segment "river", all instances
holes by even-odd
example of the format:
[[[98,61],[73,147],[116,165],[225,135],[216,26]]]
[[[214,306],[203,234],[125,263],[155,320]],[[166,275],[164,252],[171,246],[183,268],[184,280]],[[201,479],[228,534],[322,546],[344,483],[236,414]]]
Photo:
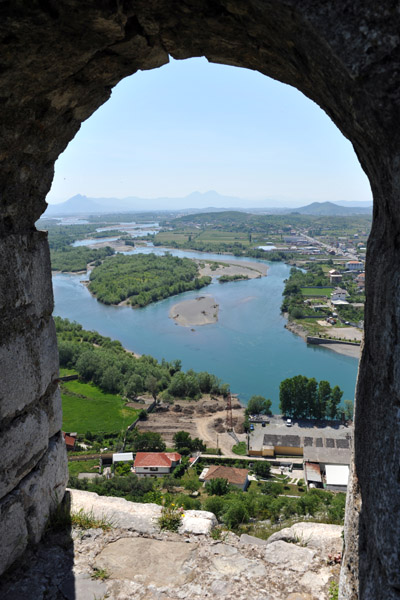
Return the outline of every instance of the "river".
[[[343,399],[353,400],[358,363],[357,359],[344,356],[327,349],[307,345],[303,340],[284,328],[285,320],[280,313],[284,281],[289,275],[290,267],[284,263],[270,262],[268,276],[264,278],[221,284],[216,281],[200,291],[193,291],[175,296],[140,309],[106,306],[97,301],[80,281],[87,277],[81,275],[57,274],[53,276],[55,303],[54,314],[81,323],[84,328],[96,330],[103,335],[119,340],[129,350],[167,360],[181,359],[183,369],[205,370],[213,373],[230,384],[232,392],[238,394],[241,401],[246,403],[252,395],[258,394],[271,399],[274,412],[278,412],[279,384],[283,379],[301,374],[321,380],[328,380],[332,385],[339,385],[344,392]],[[181,327],[168,317],[170,307],[177,302],[200,295],[211,294],[220,306],[218,323],[191,328]],[[174,255],[183,257],[219,260],[229,258],[214,254],[174,250],[168,250]],[[164,254],[165,249],[148,247],[133,250],[136,252]],[[253,260],[245,257],[246,262]]]

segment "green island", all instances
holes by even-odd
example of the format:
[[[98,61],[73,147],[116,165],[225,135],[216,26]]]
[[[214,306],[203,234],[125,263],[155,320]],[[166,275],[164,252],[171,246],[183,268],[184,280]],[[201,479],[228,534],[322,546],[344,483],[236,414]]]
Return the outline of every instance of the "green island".
[[[76,247],[68,246],[60,249],[51,251],[51,267],[53,271],[74,272],[86,271],[88,263],[89,264],[99,265],[105,259],[110,256],[114,255],[114,250],[108,246],[104,248],[94,249],[84,246]]]
[[[136,254],[131,256],[116,255],[95,268],[90,275],[89,291],[100,301],[106,304],[118,304],[125,301],[135,307],[142,307],[159,300],[190,290],[199,289],[211,283],[211,277],[199,275],[199,267],[194,261],[187,258],[180,258],[169,255],[159,256],[152,254]]]

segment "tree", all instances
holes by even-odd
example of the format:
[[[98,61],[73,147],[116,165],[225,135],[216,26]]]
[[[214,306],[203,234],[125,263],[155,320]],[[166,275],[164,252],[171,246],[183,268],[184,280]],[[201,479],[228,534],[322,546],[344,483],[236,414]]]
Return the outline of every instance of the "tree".
[[[159,385],[157,379],[153,375],[149,375],[146,379],[145,385],[146,389],[150,392],[154,400],[158,399],[157,398],[157,394],[159,390]]]
[[[267,461],[255,461],[253,467],[253,469],[256,475],[265,479],[269,477],[270,473],[271,467],[270,463]]]
[[[133,374],[128,380],[125,386],[125,394],[128,398],[135,399],[139,393],[143,392],[144,387],[143,386],[143,380],[141,376],[137,374]]]
[[[271,415],[271,407],[272,403],[270,399],[266,399],[259,395],[253,395],[248,402],[247,411],[245,411],[249,414],[256,414],[256,415],[260,414]]]
[[[352,420],[353,418],[354,405],[352,401],[348,400],[344,400],[344,413],[346,420]]]
[[[317,397],[317,404],[315,412],[315,416],[317,419],[321,419],[325,417],[330,400],[331,396],[331,388],[329,382],[324,380],[319,382]]]
[[[328,418],[334,419],[337,417],[339,404],[343,395],[343,391],[338,387],[340,386],[336,386],[332,389],[330,398],[328,402],[327,412]]]
[[[104,372],[100,382],[101,388],[107,392],[113,393],[117,393],[121,391],[121,374],[119,370],[116,366],[113,365],[106,368]]]
[[[290,417],[294,416],[296,400],[295,387],[294,383],[293,378],[289,378],[282,381],[280,385],[280,398],[279,407],[282,414]]]
[[[175,449],[178,451],[182,448],[191,448],[191,444],[192,440],[190,434],[187,432],[183,431],[179,431],[174,434],[173,438],[174,444]]]
[[[248,511],[246,507],[242,502],[238,501],[234,501],[228,505],[228,509],[226,511],[224,515],[224,521],[229,528],[233,528],[238,527],[240,524],[249,522],[249,515]]]
[[[221,496],[227,494],[229,491],[229,484],[226,478],[216,478],[208,481],[205,486],[208,494],[211,495]]]

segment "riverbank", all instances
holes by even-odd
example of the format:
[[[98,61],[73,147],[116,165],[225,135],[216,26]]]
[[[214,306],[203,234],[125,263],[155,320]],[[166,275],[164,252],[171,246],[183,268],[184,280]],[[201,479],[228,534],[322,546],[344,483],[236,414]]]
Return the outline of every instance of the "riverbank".
[[[320,347],[325,348],[342,355],[357,359],[360,359],[361,353],[360,345],[357,346],[352,344],[338,343],[333,342],[328,344],[321,343],[317,345]],[[288,320],[285,326],[286,329],[299,336],[306,342],[307,340],[307,333],[303,327],[297,323]],[[285,318],[287,318],[287,314],[284,314]]]
[[[216,323],[218,320],[218,314],[219,306],[213,297],[209,296],[200,296],[194,299],[183,301],[172,306],[169,312],[169,317],[175,321],[179,325],[185,327],[191,327],[195,325],[199,326]]]

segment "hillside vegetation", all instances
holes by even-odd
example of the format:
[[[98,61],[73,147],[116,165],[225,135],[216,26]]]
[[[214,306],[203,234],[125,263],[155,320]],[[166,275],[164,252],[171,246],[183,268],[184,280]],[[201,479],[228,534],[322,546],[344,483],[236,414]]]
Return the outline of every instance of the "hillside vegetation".
[[[211,283],[211,277],[200,277],[198,266],[195,262],[187,258],[180,258],[169,255],[163,256],[157,256],[153,254],[138,254],[131,256],[117,255],[95,268],[90,275],[89,289],[96,296],[98,300],[106,304],[118,304],[126,299],[133,307],[142,307],[161,299],[183,292],[195,289],[199,289]]]

